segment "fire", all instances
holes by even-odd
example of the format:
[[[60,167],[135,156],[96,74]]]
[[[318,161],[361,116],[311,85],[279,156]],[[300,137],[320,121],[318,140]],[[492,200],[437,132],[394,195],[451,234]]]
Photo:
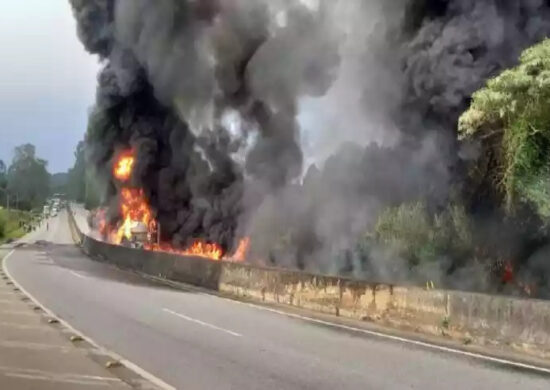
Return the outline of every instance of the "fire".
[[[99,220],[98,229],[101,235],[111,243],[121,245],[125,240],[131,242],[140,241],[144,249],[155,251],[159,251],[187,256],[197,256],[215,260],[244,261],[250,242],[249,238],[243,238],[239,243],[233,255],[224,255],[224,251],[221,245],[200,240],[194,240],[189,247],[184,249],[174,248],[171,244],[157,241],[158,237],[158,231],[160,227],[154,217],[143,189],[123,186],[120,191],[119,202],[119,212],[122,220],[116,227],[108,224],[105,210],[99,210],[96,216]],[[122,183],[126,182],[131,176],[135,161],[134,152],[130,150],[120,154],[113,167],[113,176]]]
[[[202,257],[214,260],[224,260],[236,262],[240,262],[244,261],[249,247],[250,239],[246,237],[239,241],[237,248],[233,254],[224,256],[224,250],[219,244],[206,242],[201,240],[195,240],[188,248],[182,249],[177,249],[166,243],[145,245],[146,250],[158,251],[185,256],[193,256]]]
[[[220,245],[214,243],[214,244],[205,243],[201,241],[195,241],[189,248],[179,253],[183,255],[200,256],[207,257],[212,259],[219,260],[221,259],[223,254],[223,250]]]
[[[245,260],[250,246],[250,237],[246,237],[242,239],[239,242],[238,246],[233,255],[230,260],[241,262]]]
[[[152,212],[146,200],[142,189],[138,189],[122,188],[120,195],[120,214],[122,218],[122,222],[111,239],[114,243],[118,244],[122,243],[123,239],[132,240],[134,228],[135,230],[141,225],[147,231],[152,230],[156,224],[152,216]]]
[[[107,227],[106,215],[106,211],[104,208],[100,208],[95,211],[94,218],[97,224],[97,228],[99,232],[102,236],[106,234],[108,226]]]
[[[221,246],[215,243],[209,243],[199,240],[195,240],[188,248],[182,249],[177,249],[166,243],[156,244],[146,246],[146,249],[154,251],[158,251],[186,256],[195,256],[202,257],[214,260],[218,260],[222,259],[223,255],[223,250]]]
[[[118,159],[113,168],[113,173],[114,177],[121,181],[126,181],[130,178],[135,160],[135,158],[132,151],[127,151],[120,155]]]

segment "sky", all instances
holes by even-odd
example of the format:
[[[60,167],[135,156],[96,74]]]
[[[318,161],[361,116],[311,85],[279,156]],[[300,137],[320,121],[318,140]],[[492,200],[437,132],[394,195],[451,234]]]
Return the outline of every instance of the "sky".
[[[30,142],[36,146],[38,156],[48,161],[49,173],[63,172],[72,166],[74,161],[74,149],[85,133],[88,113],[94,101],[97,74],[100,66],[97,58],[86,53],[76,35],[76,26],[68,0],[26,0],[6,2],[0,15],[0,159],[8,163],[12,160],[14,146]]]

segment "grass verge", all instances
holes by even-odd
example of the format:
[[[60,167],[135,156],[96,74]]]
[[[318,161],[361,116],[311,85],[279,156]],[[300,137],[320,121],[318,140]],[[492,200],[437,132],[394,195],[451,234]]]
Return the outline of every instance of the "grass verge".
[[[31,212],[16,210],[12,210],[0,209],[0,244],[12,240],[19,238],[26,234],[33,220]]]

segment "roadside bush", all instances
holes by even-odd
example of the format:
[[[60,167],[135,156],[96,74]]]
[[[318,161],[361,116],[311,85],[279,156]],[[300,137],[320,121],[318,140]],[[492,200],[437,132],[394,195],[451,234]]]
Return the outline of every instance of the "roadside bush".
[[[0,210],[0,240],[13,239],[18,238],[22,236],[26,233],[25,226],[27,226],[31,223],[32,219],[32,214],[29,212],[18,210],[11,210],[8,216],[7,210]]]
[[[6,230],[7,220],[5,215],[1,210],[0,212],[0,240],[4,238],[6,235]]]
[[[469,219],[463,207],[456,205],[450,205],[445,211],[431,216],[424,203],[418,202],[416,203],[408,203],[386,209],[379,217],[374,229],[374,238],[376,242],[388,248],[413,265],[425,262],[433,262],[443,256],[460,257],[466,256],[472,247],[472,239]]]
[[[550,39],[523,51],[519,66],[505,71],[496,77],[488,81],[486,86],[473,95],[471,107],[461,117],[459,123],[459,137],[463,140],[480,143],[483,147],[477,162],[471,170],[471,175],[488,179],[492,186],[502,195],[504,206],[508,213],[513,213],[520,202],[533,206],[539,216],[546,220],[550,219],[550,123]]]

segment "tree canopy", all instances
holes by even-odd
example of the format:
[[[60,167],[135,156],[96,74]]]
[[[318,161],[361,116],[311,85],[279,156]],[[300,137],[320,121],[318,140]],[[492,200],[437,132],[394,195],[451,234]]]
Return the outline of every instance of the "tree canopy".
[[[75,162],[73,167],[69,170],[68,175],[67,193],[70,198],[78,202],[84,202],[85,198],[85,175],[86,171],[84,151],[84,141],[80,141],[77,146],[74,153],[75,158]]]
[[[86,152],[86,141],[80,141],[77,146],[74,153],[75,159],[74,166],[68,171],[67,193],[70,198],[80,203],[84,203],[87,208],[93,208],[99,206],[100,200],[98,189],[97,190],[98,184],[92,171],[87,167]]]
[[[474,94],[471,106],[461,117],[459,123],[459,137],[463,140],[479,142],[483,145],[482,150],[483,155],[478,158],[475,165],[471,171],[473,175],[488,177],[498,193],[502,194],[503,203],[507,212],[512,213],[520,204],[527,204],[533,207],[537,214],[545,220],[550,219],[550,156],[548,152],[550,145],[550,40],[548,39],[522,52],[518,66],[503,72],[496,77],[488,81],[486,86]]]
[[[7,193],[6,195],[7,187],[7,168],[3,160],[0,159],[0,206],[4,206],[6,203],[6,199]]]
[[[19,208],[24,209],[30,209],[40,206],[48,196],[49,192],[49,184],[50,176],[47,170],[47,161],[36,157],[36,153],[35,146],[31,144],[23,144],[15,148],[13,161],[7,172],[7,188],[12,198]]]

